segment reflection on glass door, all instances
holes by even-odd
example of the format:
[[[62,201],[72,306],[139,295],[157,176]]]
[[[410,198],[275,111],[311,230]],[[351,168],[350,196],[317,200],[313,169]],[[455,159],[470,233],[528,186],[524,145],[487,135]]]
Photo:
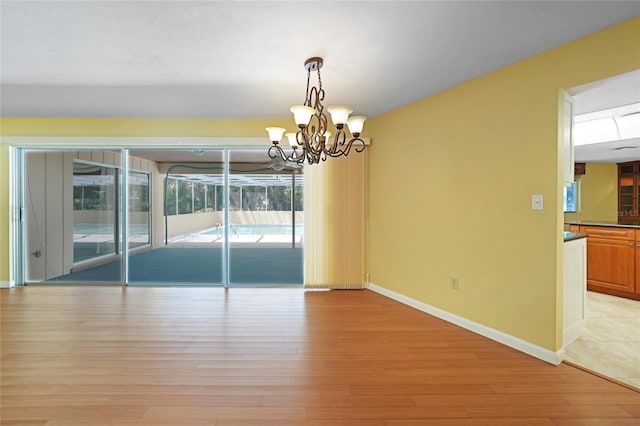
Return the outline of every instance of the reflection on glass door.
[[[86,261],[91,261],[104,256],[111,256],[119,253],[118,206],[118,169],[113,166],[106,166],[87,163],[80,160],[73,160],[73,258],[74,264],[81,264]]]
[[[26,251],[24,269],[26,282],[121,282],[121,271],[119,259],[119,178],[120,158],[119,151],[101,150],[58,150],[26,150],[24,160],[24,236]]]
[[[150,245],[150,225],[150,176],[149,172],[129,171],[129,197],[128,242],[130,250],[141,247]]]

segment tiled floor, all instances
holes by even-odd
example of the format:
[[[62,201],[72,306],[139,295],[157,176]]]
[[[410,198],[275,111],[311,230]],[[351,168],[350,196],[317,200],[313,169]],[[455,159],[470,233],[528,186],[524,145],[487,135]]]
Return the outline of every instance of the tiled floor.
[[[566,348],[566,360],[640,389],[640,301],[636,301],[588,291],[587,302],[586,321],[579,338]]]

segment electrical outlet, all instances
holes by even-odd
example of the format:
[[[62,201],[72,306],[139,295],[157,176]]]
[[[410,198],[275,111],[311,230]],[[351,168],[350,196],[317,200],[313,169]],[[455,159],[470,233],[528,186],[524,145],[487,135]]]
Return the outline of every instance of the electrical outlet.
[[[451,288],[454,289],[459,289],[459,279],[456,277],[452,277],[451,282]]]

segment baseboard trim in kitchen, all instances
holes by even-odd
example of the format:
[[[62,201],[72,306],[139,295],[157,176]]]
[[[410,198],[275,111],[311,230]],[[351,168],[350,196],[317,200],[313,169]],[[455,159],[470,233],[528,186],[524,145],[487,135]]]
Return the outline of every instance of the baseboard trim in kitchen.
[[[551,351],[516,337],[484,325],[480,324],[425,303],[387,289],[367,281],[366,288],[377,293],[456,325],[493,340],[534,357],[557,366],[563,361],[565,354],[563,349],[556,352]]]

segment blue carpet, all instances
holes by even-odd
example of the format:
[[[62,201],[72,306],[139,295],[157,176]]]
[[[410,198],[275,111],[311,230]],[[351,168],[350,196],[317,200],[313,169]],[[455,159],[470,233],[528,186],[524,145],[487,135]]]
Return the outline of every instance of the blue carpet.
[[[129,260],[129,283],[148,283],[197,284],[222,285],[222,248],[172,248],[164,247],[132,256]],[[256,285],[273,284],[280,285],[284,284],[299,285],[303,284],[303,248],[230,248],[230,284],[252,284]],[[121,273],[121,261],[115,261],[110,263],[47,280],[49,282],[119,282]]]

